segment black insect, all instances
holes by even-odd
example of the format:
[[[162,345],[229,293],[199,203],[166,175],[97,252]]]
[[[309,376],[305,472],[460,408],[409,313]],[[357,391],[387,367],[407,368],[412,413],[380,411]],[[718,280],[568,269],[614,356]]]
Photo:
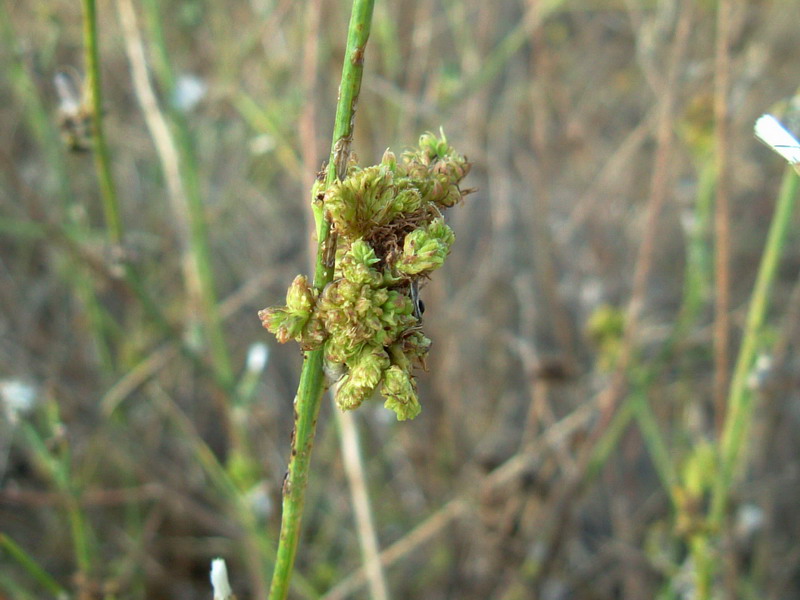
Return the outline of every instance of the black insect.
[[[413,307],[413,314],[417,320],[421,322],[425,307],[424,303],[419,295],[419,284],[415,281],[410,282],[410,295]]]

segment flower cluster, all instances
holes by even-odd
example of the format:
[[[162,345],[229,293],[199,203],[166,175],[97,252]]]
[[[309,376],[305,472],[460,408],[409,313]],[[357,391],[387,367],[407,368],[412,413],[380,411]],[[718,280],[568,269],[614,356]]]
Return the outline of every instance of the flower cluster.
[[[343,374],[337,384],[336,401],[341,409],[355,409],[377,389],[386,399],[385,406],[394,411],[400,420],[416,417],[420,410],[412,368],[423,363],[431,342],[422,332],[415,291],[420,280],[442,265],[454,240],[454,232],[444,221],[442,211],[460,201],[466,193],[458,186],[471,168],[466,159],[454,152],[445,139],[429,133],[420,138],[419,147],[403,155],[400,161],[388,150],[379,165],[361,168],[351,161],[346,178],[327,187],[318,181],[314,190],[314,201],[331,224],[336,244],[336,263],[333,281],[320,291],[313,288],[304,275],[297,276],[287,292],[286,306],[268,308],[259,312],[263,326],[276,335],[280,343],[293,339],[306,351],[324,345],[326,364]]]

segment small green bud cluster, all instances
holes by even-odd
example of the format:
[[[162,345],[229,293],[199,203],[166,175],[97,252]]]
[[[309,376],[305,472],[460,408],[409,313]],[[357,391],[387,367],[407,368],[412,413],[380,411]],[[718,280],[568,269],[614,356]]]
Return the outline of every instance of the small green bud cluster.
[[[609,371],[614,369],[620,356],[622,349],[625,325],[625,316],[623,311],[616,307],[605,304],[596,308],[589,317],[586,327],[588,335],[599,351],[598,364],[602,370]]]
[[[377,389],[386,399],[385,406],[395,412],[399,420],[415,417],[421,411],[412,370],[423,363],[431,342],[423,333],[412,293],[420,281],[442,265],[454,241],[454,232],[444,221],[442,211],[460,201],[466,193],[458,185],[469,171],[470,164],[451,148],[444,137],[427,133],[420,138],[418,149],[404,153],[400,162],[388,149],[379,165],[362,168],[351,161],[345,181],[337,181],[327,188],[319,181],[314,187],[314,201],[331,224],[337,246],[334,280],[321,290],[315,290],[304,276],[297,276],[287,292],[286,306],[268,308],[258,313],[263,325],[283,343],[291,339],[297,341],[305,351],[324,345],[326,362],[332,366],[342,366],[344,374],[337,383],[336,402],[341,409],[355,409]]]
[[[443,219],[439,218],[434,220],[426,227],[419,228],[406,235],[403,246],[403,252],[396,264],[397,271],[408,275],[417,275],[425,272],[429,272],[441,266],[454,240],[454,233],[450,227],[444,223]]]

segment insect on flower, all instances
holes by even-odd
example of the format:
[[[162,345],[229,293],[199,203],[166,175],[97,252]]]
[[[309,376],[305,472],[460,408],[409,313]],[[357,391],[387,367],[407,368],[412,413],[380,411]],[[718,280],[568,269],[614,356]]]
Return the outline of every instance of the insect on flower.
[[[69,150],[75,152],[84,152],[89,150],[91,146],[91,114],[87,106],[85,95],[79,92],[79,87],[74,76],[66,71],[58,71],[54,77],[54,87],[59,98],[58,119],[62,137]]]
[[[419,285],[417,281],[412,281],[410,284],[410,295],[413,306],[413,314],[421,323],[422,319],[422,316],[425,310],[425,306],[419,295]]]

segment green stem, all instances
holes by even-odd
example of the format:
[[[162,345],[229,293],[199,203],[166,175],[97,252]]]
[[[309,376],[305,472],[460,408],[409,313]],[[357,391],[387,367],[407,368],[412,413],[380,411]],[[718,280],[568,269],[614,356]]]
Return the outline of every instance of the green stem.
[[[670,456],[669,448],[659,427],[658,421],[650,405],[646,385],[650,383],[651,379],[647,374],[641,378],[641,382],[637,381],[635,388],[631,393],[630,400],[639,427],[654,466],[664,489],[669,494],[672,501],[676,505],[674,492],[678,479],[674,464]]]
[[[698,177],[698,191],[692,216],[694,223],[687,233],[686,260],[682,300],[676,323],[668,345],[673,350],[695,326],[698,315],[709,298],[709,281],[713,281],[712,262],[709,249],[709,235],[716,182],[715,162],[709,156],[697,157],[697,162],[702,164]]]
[[[118,199],[110,164],[110,158],[103,127],[103,117],[101,79],[97,33],[96,0],[83,0],[84,13],[83,24],[87,78],[86,82],[89,95],[88,99],[91,112],[92,123],[93,149],[102,197],[104,213],[110,241],[114,244],[120,244],[123,239],[123,229]]]
[[[324,348],[306,352],[295,402],[295,428],[289,465],[283,491],[283,509],[279,544],[270,592],[269,600],[282,600],[287,596],[299,539],[300,527],[315,429],[323,392],[323,362]],[[354,0],[352,8],[335,120],[331,154],[325,182],[329,185],[345,176],[352,140],[355,109],[362,81],[364,53],[370,31],[374,0]],[[330,224],[319,209],[314,210],[318,243],[314,280],[315,289],[322,290],[333,278],[333,265],[325,261],[327,247],[335,241],[330,236]]]
[[[4,550],[15,562],[53,596],[60,597],[65,594],[65,591],[55,579],[37,563],[35,559],[6,534],[0,532],[0,549]]]
[[[708,599],[712,597],[714,565],[715,560],[708,537],[704,535],[696,535],[690,539],[689,547],[692,559],[694,561],[696,577],[695,584],[695,593],[697,598]]]
[[[75,560],[79,573],[88,579],[93,569],[93,559],[94,551],[91,532],[79,501],[81,491],[73,474],[71,453],[66,441],[62,441],[56,449],[49,448],[43,436],[28,422],[21,427],[21,432],[31,452],[62,494],[64,501],[64,507],[70,528]],[[47,417],[48,421],[47,430],[48,438],[60,423],[57,404],[48,405]]]
[[[727,505],[728,494],[734,478],[737,464],[746,443],[746,437],[753,411],[753,396],[747,388],[747,379],[755,359],[759,341],[769,304],[772,284],[777,270],[778,262],[786,241],[797,196],[799,179],[793,171],[787,171],[782,184],[775,212],[760,265],[748,313],[742,342],[735,368],[727,405],[727,413],[720,446],[721,462],[713,491],[710,515],[712,525],[720,525]]]
[[[154,388],[153,401],[158,411],[175,426],[181,438],[185,440],[192,451],[198,464],[203,468],[211,483],[226,500],[233,516],[240,525],[243,532],[243,544],[247,562],[252,565],[251,570],[257,581],[254,585],[254,597],[263,597],[266,592],[267,580],[263,569],[265,562],[273,562],[275,555],[271,537],[259,529],[256,517],[236,483],[199,434],[188,417],[180,409],[170,397],[158,388]],[[295,581],[295,591],[299,597],[310,599],[318,596],[309,582],[298,577]]]
[[[747,379],[754,362],[769,304],[772,284],[777,270],[779,259],[785,244],[798,191],[800,179],[791,171],[787,171],[782,183],[777,204],[763,254],[750,304],[740,349],[728,397],[726,415],[719,447],[720,465],[713,482],[709,515],[709,528],[713,535],[719,532],[724,521],[730,493],[747,443],[747,435],[752,418],[754,406],[754,397],[747,386]],[[713,580],[716,561],[707,559],[698,571],[698,581],[707,583]],[[707,598],[711,596],[707,593],[698,597]]]
[[[647,366],[631,366],[634,382],[630,398],[640,430],[663,486],[677,509],[678,504],[674,493],[678,478],[674,461],[670,456],[669,448],[661,432],[647,396],[647,392],[683,343],[686,335],[694,326],[708,295],[707,286],[710,272],[707,242],[715,185],[716,175],[714,162],[705,156],[697,159],[703,164],[699,177],[699,187],[693,214],[695,224],[687,233],[686,263],[684,275],[683,297],[674,328],[655,361],[649,362]]]

